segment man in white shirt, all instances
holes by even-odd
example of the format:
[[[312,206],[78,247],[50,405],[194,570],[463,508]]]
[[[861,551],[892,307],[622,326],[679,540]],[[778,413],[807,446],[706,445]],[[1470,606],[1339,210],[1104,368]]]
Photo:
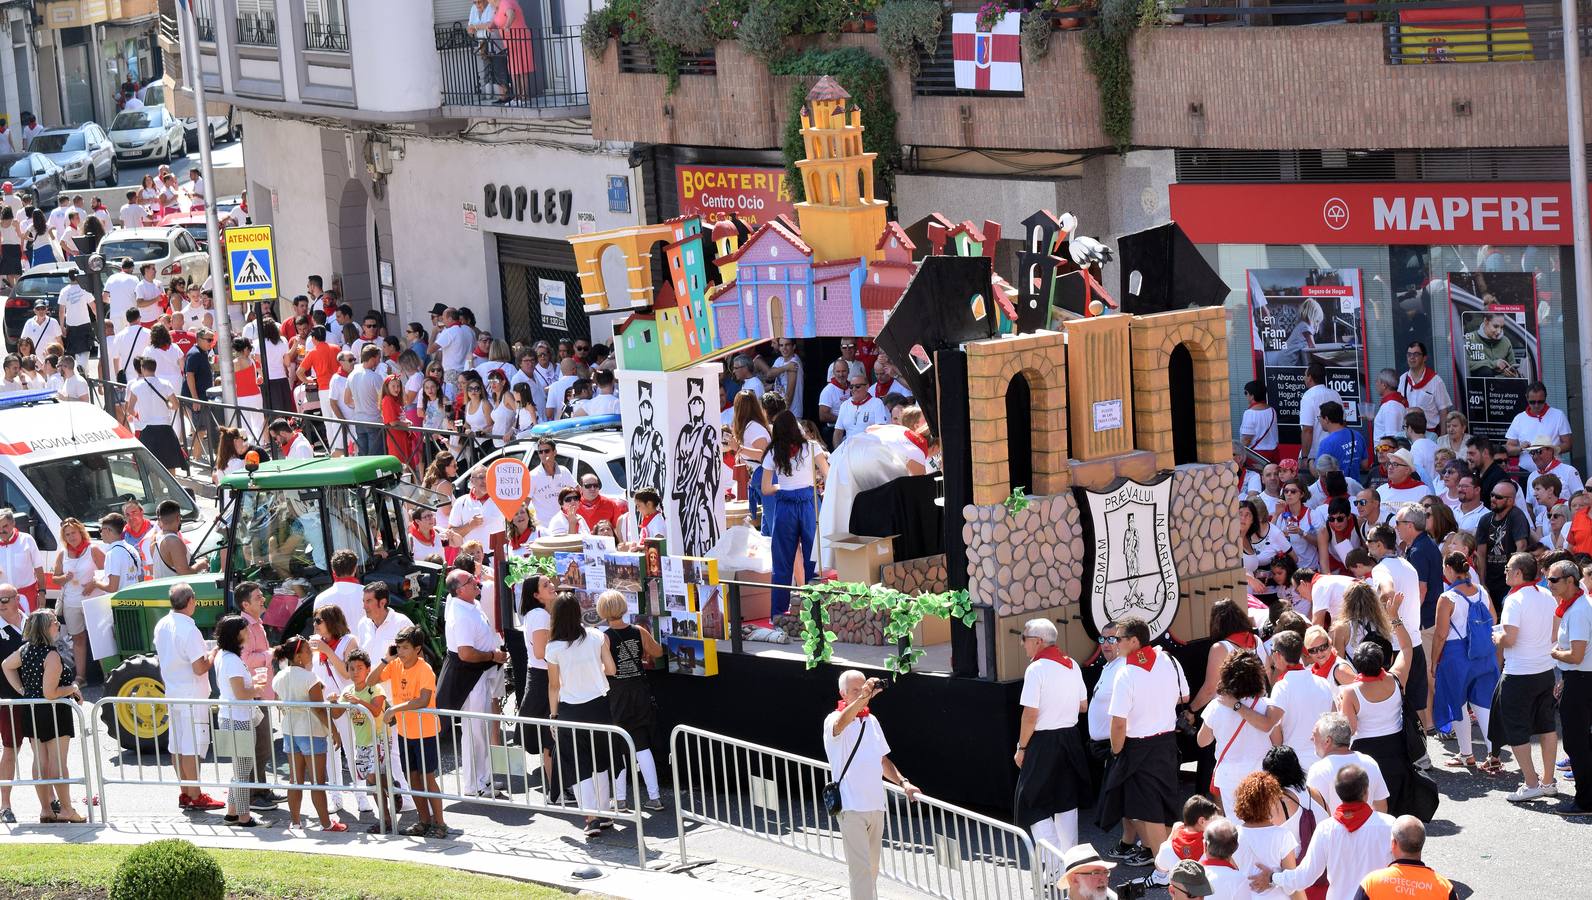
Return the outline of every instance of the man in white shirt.
[[[1099,630],[1100,653],[1104,663],[1087,707],[1088,739],[1097,746],[1097,753],[1103,756],[1108,749],[1111,727],[1110,706],[1116,674],[1124,664],[1119,649],[1116,623],[1108,623]],[[1135,853],[1141,854],[1146,858],[1153,858],[1151,849],[1136,847],[1138,837],[1136,828],[1132,821],[1125,818],[1121,820],[1124,836],[1115,849],[1106,855],[1122,860]]]
[[[434,335],[433,340],[428,349],[433,356],[439,356],[443,363],[445,377],[448,383],[453,383],[458,373],[467,367],[473,342],[473,332],[466,326],[459,322],[456,309],[449,308],[445,310],[442,316],[442,328]]]
[[[1336,787],[1337,773],[1346,766],[1356,765],[1366,773],[1369,783],[1366,799],[1375,810],[1386,813],[1389,794],[1385,781],[1375,760],[1364,754],[1350,749],[1353,733],[1346,717],[1340,712],[1331,712],[1320,716],[1312,732],[1314,747],[1319,758],[1307,773],[1306,784],[1313,797],[1325,808],[1335,810],[1341,803]]]
[[[1332,621],[1338,621],[1342,617],[1344,593],[1357,582],[1350,576],[1319,573],[1309,569],[1300,569],[1295,572],[1294,579],[1295,590],[1302,599],[1310,603],[1312,623],[1327,628],[1329,615]]]
[[[189,169],[190,181],[185,187],[188,194],[192,197],[195,204],[202,204],[206,202],[206,184],[198,167]]]
[[[1409,696],[1409,702],[1417,711],[1427,710],[1428,678],[1427,659],[1420,637],[1421,607],[1427,588],[1414,565],[1401,556],[1394,527],[1380,524],[1369,532],[1366,549],[1377,562],[1370,574],[1380,597],[1386,603],[1390,597],[1399,596],[1396,615],[1411,636],[1413,645],[1412,666],[1404,687]]]
[[[858,347],[856,338],[842,338],[840,346],[841,357],[836,361],[845,363],[847,367],[847,379],[861,378],[866,381],[869,374],[866,364],[857,356]]]
[[[315,455],[312,442],[284,418],[276,418],[268,428],[269,435],[281,451],[283,459],[313,459]]]
[[[1402,436],[1404,431],[1404,417],[1409,407],[1404,397],[1397,391],[1398,377],[1394,369],[1386,368],[1378,373],[1376,386],[1381,398],[1378,406],[1373,425],[1373,439]]]
[[[1225,817],[1217,816],[1208,820],[1203,839],[1204,853],[1201,865],[1211,889],[1210,900],[1248,900],[1251,895],[1247,879],[1234,860],[1239,848],[1239,835],[1236,825]],[[1179,866],[1192,861],[1181,861]]]
[[[870,395],[867,380],[854,376],[849,382],[850,398],[842,403],[837,413],[834,435],[834,443],[837,448],[850,435],[863,433],[870,425],[890,424],[890,413],[881,400]]]
[[[196,603],[193,588],[185,582],[171,586],[168,594],[171,611],[155,625],[153,638],[166,698],[200,700],[210,698],[211,690],[208,674],[213,664],[215,651],[210,650],[193,620]],[[178,779],[198,780],[198,760],[207,754],[210,741],[210,716],[207,706],[193,703],[173,703],[168,706],[168,750],[173,756]],[[183,787],[179,797],[179,809],[206,811],[226,806],[195,787]]]
[[[141,323],[150,328],[162,315],[160,301],[164,294],[164,290],[156,280],[156,268],[153,264],[145,263],[140,268],[141,279],[134,287],[135,303],[139,310]]]
[[[1554,661],[1551,654],[1555,636],[1556,599],[1537,585],[1539,573],[1537,561],[1530,553],[1514,553],[1509,559],[1504,574],[1510,592],[1503,601],[1498,630],[1494,629],[1494,643],[1503,653],[1503,668],[1493,704],[1489,738],[1494,747],[1508,745],[1521,768],[1524,784],[1505,799],[1517,803],[1557,794],[1557,785],[1553,778],[1557,748]],[[1538,741],[1544,779],[1539,783],[1539,770],[1534,766],[1530,755],[1532,738]],[[1572,575],[1565,589],[1578,592],[1578,580]],[[1550,586],[1565,584],[1550,579]]]
[[[22,117],[21,139],[20,150],[26,150],[31,144],[32,140],[44,132],[44,128],[31,113],[25,112]]]
[[[1013,760],[1019,770],[1016,792],[1017,824],[1029,829],[1036,840],[1043,839],[1060,848],[1077,844],[1077,809],[1090,800],[1090,774],[1077,719],[1089,707],[1080,665],[1059,650],[1055,623],[1039,617],[1024,623],[1022,645],[1031,662],[1025,670],[1020,702],[1022,708],[1018,741]]]
[[[902,787],[910,801],[921,792],[897,770],[889,756],[890,748],[878,718],[870,712],[869,703],[883,688],[878,679],[867,679],[858,670],[846,670],[837,680],[842,707],[824,717],[823,744],[833,780],[839,785],[842,810],[838,815],[853,900],[875,900],[888,802],[883,782],[886,778]]]
[[[47,299],[41,298],[34,301],[34,316],[25,322],[19,337],[31,340],[38,354],[42,355],[51,342],[61,340],[62,334],[60,323],[49,315],[49,305]]]
[[[1559,458],[1556,443],[1546,435],[1537,435],[1526,448],[1535,471],[1528,479],[1526,498],[1528,507],[1533,515],[1540,505],[1535,502],[1535,481],[1542,475],[1552,473],[1560,479],[1559,499],[1568,500],[1572,494],[1580,490],[1583,484],[1580,474],[1574,467]]]
[[[382,455],[386,452],[385,437],[381,426],[380,395],[383,377],[377,367],[380,360],[380,349],[372,345],[365,347],[359,358],[361,363],[348,377],[343,406],[351,412],[351,418],[360,424],[354,425],[355,441],[359,455],[368,456]]]
[[[1343,404],[1342,397],[1334,390],[1326,385],[1326,366],[1319,361],[1312,361],[1306,371],[1305,383],[1308,387],[1300,398],[1298,420],[1301,438],[1299,457],[1302,461],[1315,459],[1319,451],[1319,442],[1324,433],[1318,426],[1321,404],[1330,401]]]
[[[314,601],[314,606],[334,605],[344,614],[345,622],[358,623],[364,616],[363,598],[364,590],[357,577],[358,558],[350,549],[339,549],[330,557],[330,567],[333,577],[333,583],[317,595]],[[385,647],[378,648],[384,656]]]
[[[572,357],[566,357],[557,364],[561,375],[547,388],[543,413],[544,422],[562,418],[565,404],[569,391],[580,378],[578,371],[578,362]]]
[[[821,424],[831,426],[836,422],[841,405],[846,402],[850,394],[849,381],[849,369],[845,360],[836,360],[831,366],[831,378],[821,390],[818,401],[818,416]]]
[[[0,576],[17,588],[24,612],[30,612],[43,608],[39,592],[44,583],[44,558],[33,537],[20,531],[16,526],[13,511],[8,508],[0,508]]]
[[[7,181],[0,184],[0,205],[9,206],[20,223],[22,214],[26,206],[20,195],[15,192],[11,182]],[[6,152],[6,133],[0,129],[0,152]]]
[[[469,475],[469,493],[454,500],[449,518],[449,527],[460,536],[460,545],[477,540],[487,554],[491,554],[493,537],[504,532],[506,527],[504,516],[494,500],[488,496],[486,470],[478,469]],[[533,498],[535,481],[533,472]]]
[[[1312,737],[1315,725],[1322,714],[1332,711],[1337,703],[1335,686],[1303,666],[1304,641],[1296,631],[1279,631],[1271,639],[1272,670],[1283,673],[1274,682],[1270,696],[1270,707],[1283,710],[1283,718],[1274,730],[1283,745],[1293,748],[1301,767],[1307,770],[1318,760]]]
[[[802,361],[798,355],[796,340],[788,338],[781,338],[775,341],[779,354],[770,369],[770,373],[774,378],[774,384],[786,398],[788,407],[799,421],[803,416],[803,404],[804,394]]]
[[[1506,433],[1506,449],[1509,456],[1520,456],[1519,466],[1526,471],[1535,471],[1536,463],[1530,456],[1522,454],[1526,444],[1541,435],[1555,443],[1557,453],[1569,454],[1572,444],[1572,437],[1568,419],[1562,410],[1549,406],[1547,400],[1547,387],[1538,380],[1528,386],[1526,396],[1526,409],[1515,416]]]
[[[147,210],[138,202],[137,191],[127,191],[126,196],[126,203],[118,210],[118,220],[123,229],[134,229],[142,227],[149,214]]]
[[[1409,450],[1400,448],[1387,453],[1384,463],[1389,481],[1379,486],[1377,492],[1384,508],[1396,514],[1399,509],[1408,504],[1417,504],[1426,496],[1433,493],[1433,489],[1420,481],[1412,454]]]
[[[1428,355],[1426,345],[1420,341],[1412,341],[1406,348],[1407,372],[1400,376],[1397,389],[1403,396],[1411,409],[1422,409],[1425,413],[1428,428],[1440,428],[1444,418],[1454,406],[1445,382],[1427,365]]]
[[[445,635],[449,656],[439,677],[439,705],[447,701],[442,695],[442,687],[452,673],[456,677],[478,676],[459,709],[465,712],[488,713],[503,677],[502,665],[509,659],[501,640],[479,603],[480,585],[476,576],[464,570],[455,570],[446,578],[449,592],[445,613]],[[491,797],[494,793],[490,749],[491,721],[481,718],[463,718],[460,723],[463,734],[460,763],[463,793]],[[495,664],[491,669],[466,671],[465,666],[478,666],[484,663]]]
[[[129,258],[124,258],[120,264],[118,272],[106,279],[103,286],[104,300],[108,305],[107,328],[118,327],[126,320],[126,311],[134,308],[136,304],[139,279],[135,273],[135,263]]]
[[[86,401],[89,397],[89,388],[85,379],[79,375],[75,359],[70,354],[60,357],[56,373],[52,374],[47,384],[48,388],[56,393],[62,400],[77,401]]]
[[[1117,621],[1119,653],[1126,663],[1116,674],[1109,711],[1111,715],[1110,745],[1112,754],[1101,798],[1100,822],[1112,822],[1121,817],[1134,820],[1138,835],[1146,848],[1157,848],[1166,840],[1170,825],[1180,816],[1176,735],[1177,705],[1188,701],[1187,680],[1173,656],[1150,646],[1149,626],[1142,618],[1130,617]]]
[[[1487,505],[1482,502],[1480,476],[1471,472],[1461,476],[1457,483],[1456,490],[1460,498],[1460,505],[1454,510],[1458,529],[1474,535],[1481,520],[1489,511]]]
[[[47,227],[51,234],[58,238],[66,233],[71,206],[69,194],[61,193],[58,197],[58,206],[48,212],[47,219]]]
[[[58,295],[57,309],[63,333],[63,345],[67,354],[74,356],[79,367],[87,366],[91,358],[91,352],[96,342],[92,326],[91,310],[94,305],[94,298],[73,280]]]
[[[620,403],[617,393],[617,385],[614,372],[607,370],[598,370],[593,372],[592,378],[594,389],[593,396],[584,401],[584,409],[587,416],[620,414]]]
[[[1435,487],[1441,484],[1435,461],[1437,450],[1436,442],[1430,437],[1428,430],[1428,421],[1423,410],[1413,407],[1406,412],[1404,419],[1405,436],[1410,442],[1409,449],[1418,475],[1421,481]]]
[[[1353,900],[1364,877],[1391,864],[1393,857],[1392,850],[1393,816],[1373,809],[1366,800],[1370,784],[1369,775],[1357,765],[1348,764],[1335,775],[1335,789],[1341,801],[1332,818],[1318,823],[1310,844],[1295,869],[1274,871],[1262,866],[1260,874],[1251,879],[1250,885],[1258,896],[1273,884],[1288,894],[1303,892],[1325,875],[1327,879],[1327,900]]]
[[[766,389],[762,381],[753,370],[750,358],[744,355],[737,355],[732,361],[732,376],[739,385],[737,393],[741,391],[750,391],[760,398]]]

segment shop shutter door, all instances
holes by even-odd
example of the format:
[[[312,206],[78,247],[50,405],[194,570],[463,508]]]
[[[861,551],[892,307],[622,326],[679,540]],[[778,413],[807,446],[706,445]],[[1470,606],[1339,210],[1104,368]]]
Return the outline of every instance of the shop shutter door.
[[[590,324],[583,307],[573,250],[567,242],[499,235],[497,239],[502,289],[501,304],[506,337],[509,342],[547,340],[553,343],[565,338],[590,338]],[[549,328],[541,317],[539,284],[542,279],[558,279],[565,284],[565,329]]]
[[[449,24],[456,21],[462,24],[468,21],[472,4],[471,0],[432,0],[434,12],[434,22],[440,26]]]

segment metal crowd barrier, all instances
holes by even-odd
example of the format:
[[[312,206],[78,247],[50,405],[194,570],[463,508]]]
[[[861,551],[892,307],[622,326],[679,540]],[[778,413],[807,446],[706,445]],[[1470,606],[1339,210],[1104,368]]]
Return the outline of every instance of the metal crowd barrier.
[[[68,699],[0,699],[0,716],[10,717],[3,725],[11,730],[16,747],[13,754],[15,770],[10,778],[0,778],[0,786],[13,789],[32,787],[39,796],[41,818],[51,807],[51,802],[69,798],[61,807],[69,806],[70,788],[75,785],[82,787],[84,803],[81,812],[88,821],[94,821],[93,791],[89,778],[89,754],[90,734],[82,705]],[[41,755],[39,743],[33,735],[60,732],[58,714],[63,709],[68,710],[74,733],[47,741],[49,752]],[[82,774],[76,778],[70,775],[70,744],[74,739],[77,744]],[[100,822],[104,822],[104,811],[100,806]],[[26,771],[32,777],[22,777]]]
[[[671,760],[676,792],[676,824],[682,863],[687,857],[686,822],[715,826],[838,862],[846,862],[838,824],[822,805],[822,787],[834,778],[828,763],[776,750],[688,726],[676,726],[671,735]],[[1043,897],[1044,888],[1031,837],[1022,829],[923,795],[912,801],[895,785],[886,785],[888,803],[879,874],[926,894],[951,900]]]
[[[305,780],[294,780],[288,744],[290,736],[282,726],[291,710],[308,710],[328,714],[341,709],[343,719],[363,710],[355,704],[326,702],[315,703],[258,700],[236,703],[205,699],[107,697],[95,703],[92,710],[95,782],[101,787],[101,816],[109,817],[109,785],[167,785],[179,791],[183,788],[259,791],[278,790],[310,792],[309,815],[316,815],[314,796],[345,792],[367,796],[379,808],[391,809],[378,778],[376,784],[352,784],[341,753],[327,733],[325,759],[326,781],[318,781],[312,768]],[[255,726],[243,732],[254,749],[251,776],[242,778],[236,758],[216,744],[221,730],[215,716],[221,706],[250,708],[265,713]],[[140,743],[130,751],[121,740],[128,723],[161,723],[167,726],[151,752]],[[189,739],[175,745],[194,749],[194,778],[176,774],[170,749],[176,736]],[[257,731],[269,736],[256,740]]]

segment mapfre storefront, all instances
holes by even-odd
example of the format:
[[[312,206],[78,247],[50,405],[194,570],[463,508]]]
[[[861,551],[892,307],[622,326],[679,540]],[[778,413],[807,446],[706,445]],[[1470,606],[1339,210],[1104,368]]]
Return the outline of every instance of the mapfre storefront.
[[[1170,212],[1232,289],[1227,302],[1234,429],[1245,406],[1243,384],[1258,377],[1272,390],[1280,412],[1296,399],[1304,364],[1322,358],[1340,393],[1353,382],[1355,411],[1362,425],[1375,413],[1375,373],[1384,368],[1405,371],[1405,347],[1418,340],[1431,349],[1430,364],[1448,385],[1457,409],[1473,418],[1472,432],[1501,434],[1531,379],[1546,383],[1551,404],[1566,410],[1578,435],[1581,430],[1576,364],[1570,185],[1563,182],[1180,184],[1170,186]]]

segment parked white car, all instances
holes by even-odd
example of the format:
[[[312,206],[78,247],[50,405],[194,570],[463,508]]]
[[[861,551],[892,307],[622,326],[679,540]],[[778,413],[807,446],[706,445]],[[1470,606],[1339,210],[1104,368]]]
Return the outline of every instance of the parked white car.
[[[114,144],[117,160],[150,160],[169,163],[175,158],[186,155],[185,133],[181,121],[168,113],[164,107],[147,107],[141,110],[125,111],[118,114],[111,124],[109,135]]]

